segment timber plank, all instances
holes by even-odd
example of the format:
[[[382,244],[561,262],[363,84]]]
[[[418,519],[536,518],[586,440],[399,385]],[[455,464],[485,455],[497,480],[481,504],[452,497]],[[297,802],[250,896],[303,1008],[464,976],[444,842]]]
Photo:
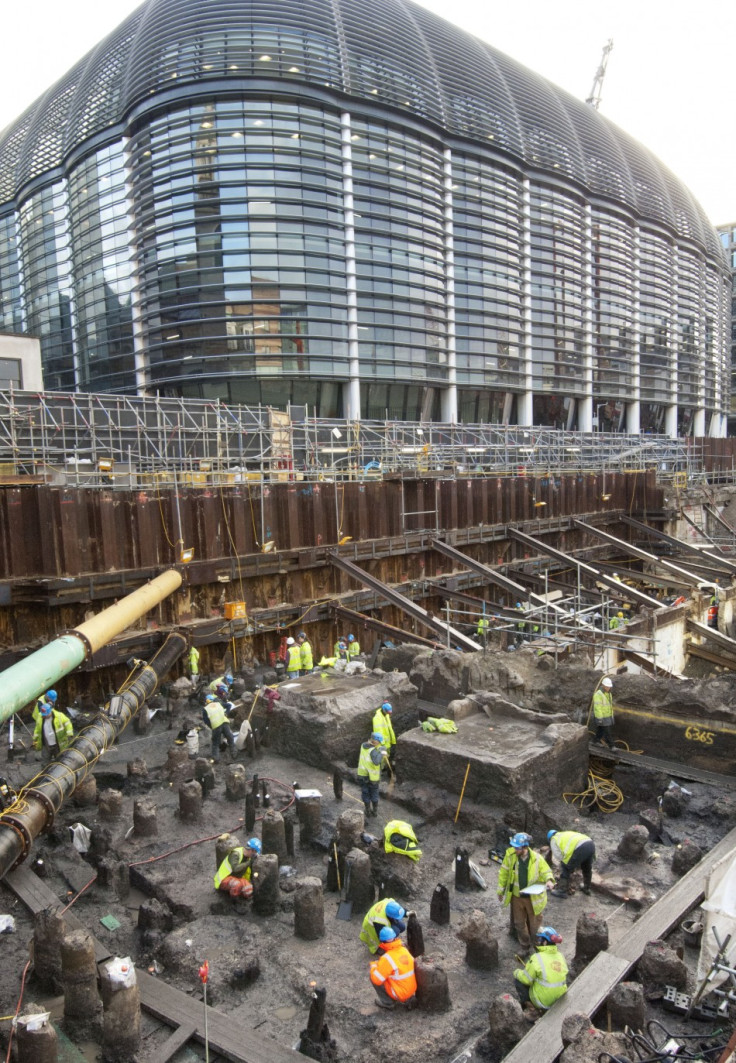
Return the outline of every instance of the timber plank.
[[[606,761],[612,761],[665,773],[673,777],[689,780],[728,789],[736,789],[736,776],[727,775],[698,768],[674,761],[668,761],[643,754],[632,753],[617,749],[610,750],[606,747],[590,743],[589,750],[591,755]]]
[[[180,1026],[171,1035],[158,1049],[149,1059],[149,1063],[167,1063],[192,1037],[196,1029],[195,1025],[190,1024]]]
[[[234,1063],[293,1063],[304,1058],[299,1054],[267,1039],[256,1038],[250,1028],[239,1023],[231,1017],[208,1006],[207,1011],[208,1041],[211,1048]],[[136,975],[142,1008],[171,1027],[193,1027],[189,1036],[204,1044],[204,1005],[192,1000],[190,996],[137,968]],[[58,907],[63,904],[53,891],[28,868],[22,865],[4,877],[4,881],[33,914],[50,907]],[[110,950],[93,936],[96,957],[98,964],[111,956]],[[87,929],[72,912],[64,914],[69,927]]]

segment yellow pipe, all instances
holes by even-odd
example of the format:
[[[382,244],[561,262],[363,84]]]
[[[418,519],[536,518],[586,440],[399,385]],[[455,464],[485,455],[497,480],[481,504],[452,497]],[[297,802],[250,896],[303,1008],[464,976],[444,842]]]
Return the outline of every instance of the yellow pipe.
[[[181,586],[183,576],[177,571],[172,569],[163,573],[94,617],[73,629],[81,635],[89,644],[92,654],[101,648]]]

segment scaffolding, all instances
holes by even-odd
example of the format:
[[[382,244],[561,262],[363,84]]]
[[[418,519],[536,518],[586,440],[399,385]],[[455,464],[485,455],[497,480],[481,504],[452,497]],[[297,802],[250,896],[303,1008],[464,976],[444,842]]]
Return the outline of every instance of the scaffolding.
[[[155,483],[165,486],[235,484],[245,482],[380,480],[387,476],[441,478],[523,476],[656,470],[658,479],[678,486],[707,480],[703,449],[696,440],[664,436],[570,431],[543,427],[402,422],[326,420],[307,416],[307,407],[293,407],[285,412],[264,406],[250,407],[213,401],[163,397],[50,392],[38,393],[12,391],[0,393],[0,481],[7,484],[17,477],[71,486],[134,487]],[[733,465],[724,474],[733,480]]]

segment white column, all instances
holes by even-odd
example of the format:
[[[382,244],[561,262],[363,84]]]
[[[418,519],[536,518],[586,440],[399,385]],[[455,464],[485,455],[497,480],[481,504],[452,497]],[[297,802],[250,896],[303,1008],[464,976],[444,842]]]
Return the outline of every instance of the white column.
[[[351,137],[351,121],[349,113],[343,112],[341,117],[343,194],[344,228],[346,266],[346,284],[348,339],[348,365],[349,379],[344,388],[344,415],[347,420],[357,421],[361,420],[357,295],[355,237],[355,225]]]
[[[452,154],[450,149],[444,149],[444,218],[447,332],[446,333],[447,357],[447,384],[441,394],[441,418],[444,423],[457,423],[458,412],[456,345],[455,283],[454,264],[454,236],[452,180]]]
[[[517,418],[519,425],[531,425],[533,421],[532,358],[532,273],[531,250],[531,222],[530,183],[528,178],[524,178],[523,185],[522,212],[523,238],[523,284],[522,288],[523,304],[523,329],[522,356],[523,392],[517,396]]]
[[[670,338],[670,401],[666,411],[665,420],[665,431],[667,435],[673,438],[677,437],[678,428],[677,424],[678,418],[677,400],[678,388],[678,356],[680,335],[679,331],[678,302],[677,297],[679,277],[679,264],[677,248],[675,245],[672,250],[672,264],[671,319],[672,324]]]
[[[583,371],[584,395],[578,401],[578,429],[583,432],[591,432],[593,427],[593,379],[594,357],[593,314],[594,293],[593,288],[593,252],[592,207],[586,204],[584,221],[585,231],[583,272],[584,300],[583,332],[584,356]]]
[[[636,226],[634,230],[633,297],[632,320],[632,379],[634,398],[627,403],[626,410],[626,429],[628,434],[640,435],[641,417],[640,403],[641,391],[641,315],[640,311],[641,301],[641,258],[639,230]]]

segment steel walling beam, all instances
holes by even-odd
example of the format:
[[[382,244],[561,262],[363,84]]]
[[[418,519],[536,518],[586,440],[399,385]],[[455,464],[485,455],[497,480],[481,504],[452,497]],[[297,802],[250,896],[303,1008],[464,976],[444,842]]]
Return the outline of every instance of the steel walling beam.
[[[692,587],[697,587],[702,581],[700,577],[692,572],[677,565],[657,555],[648,552],[606,532],[597,527],[574,518],[573,524],[583,530],[589,532],[625,552],[649,563],[657,565],[672,573],[676,578],[673,583],[680,582]]]
[[[444,641],[449,634],[454,643],[467,650],[474,651],[481,650],[482,646],[450,625],[446,624],[417,604],[350,561],[330,551],[328,556],[332,564],[356,580],[380,594],[403,611],[440,635]]]
[[[650,597],[637,589],[624,584],[606,575],[591,565],[548,545],[544,542],[514,528],[507,528],[509,537],[525,545],[548,555],[569,565],[573,565],[590,576],[594,581],[598,581],[615,590],[619,595],[630,596],[641,604],[657,608],[661,607],[662,603],[656,599]]]
[[[482,577],[487,581],[501,588],[517,598],[532,602],[536,605],[544,606],[569,619],[568,611],[548,601],[543,595],[537,595],[524,586],[497,571],[467,556],[459,550],[440,540],[432,540],[431,545],[433,549],[471,570]]]

